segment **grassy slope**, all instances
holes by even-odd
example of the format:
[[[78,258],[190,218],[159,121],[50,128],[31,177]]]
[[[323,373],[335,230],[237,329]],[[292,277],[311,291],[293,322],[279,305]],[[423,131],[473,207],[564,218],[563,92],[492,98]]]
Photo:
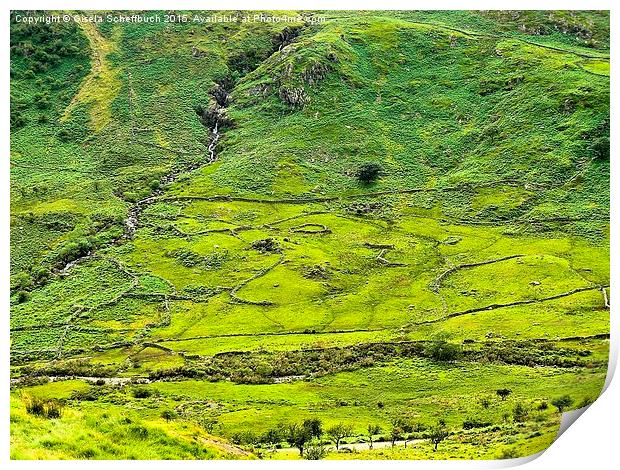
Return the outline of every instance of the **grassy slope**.
[[[83,407],[79,409],[65,407],[61,419],[52,420],[27,414],[19,398],[13,397],[11,401],[11,459],[114,459],[123,460],[146,459],[229,459],[246,458],[247,454],[209,435],[196,425],[165,420],[158,416],[144,419],[144,413],[138,410],[119,409],[113,406],[99,407],[95,405]],[[68,398],[73,390],[84,389],[84,384],[68,381],[31,389],[30,392],[42,397]]]
[[[41,124],[30,106],[26,125],[12,133],[12,162],[28,165],[12,167],[12,268],[17,289],[30,289],[26,303],[13,296],[11,348],[14,360],[44,369],[64,364],[63,358],[80,357],[114,375],[131,376],[182,366],[198,366],[211,355],[225,351],[292,350],[403,340],[425,340],[444,332],[455,342],[592,336],[608,333],[608,315],[596,286],[610,282],[607,234],[609,161],[594,153],[592,139],[603,137],[609,106],[607,44],[608,18],[594,13],[512,16],[462,12],[410,13],[328,13],[329,23],[305,28],[295,43],[270,56],[279,25],[133,26],[84,30],[97,58],[71,105],[77,79],[50,112],[50,124]],[[161,424],[166,443],[138,455],[130,447],[111,451],[103,446],[84,456],[80,445],[25,445],[24,434],[31,423],[73,436],[81,433],[80,420],[87,415],[113,433],[123,424],[103,418],[117,394],[127,401],[128,389],[105,391],[95,403],[69,398],[66,416],[51,424],[26,415],[14,395],[15,457],[110,457],[161,458],[222,457],[187,444],[188,422],[202,422],[203,413],[189,410],[180,423],[164,423],[158,414],[174,404],[200,399],[215,400],[216,432],[228,437],[251,428],[257,432],[304,415],[319,415],[327,422],[350,421],[360,434],[370,419],[387,428],[392,416],[412,408],[415,419],[428,423],[444,415],[455,430],[470,413],[480,413],[478,397],[503,385],[515,389],[515,396],[485,413],[503,429],[484,447],[468,448],[467,436],[450,439],[444,457],[497,457],[506,444],[522,456],[541,449],[553,438],[554,413],[543,413],[540,427],[531,415],[527,425],[534,442],[501,418],[520,399],[531,405],[567,392],[578,401],[596,396],[603,382],[606,340],[564,342],[568,356],[587,350],[581,367],[557,369],[467,363],[452,368],[429,362],[394,362],[305,382],[275,385],[179,382],[155,383],[148,413],[133,399],[128,406],[140,421],[150,412]],[[162,196],[208,197],[219,193],[277,201],[272,204],[248,201],[164,201],[147,207],[134,240],[106,248],[107,241],[118,236],[129,204],[150,194],[162,175],[207,159],[208,131],[196,117],[195,106],[208,104],[208,91],[226,76],[238,80],[227,112],[236,125],[224,132],[217,163],[180,176]],[[68,275],[31,285],[39,260],[54,268],[68,242],[85,239],[98,255],[74,267]],[[359,163],[379,161],[385,171],[377,183],[362,187],[353,176]],[[452,272],[435,292],[430,286],[449,266],[513,256],[517,258]],[[444,318],[469,308],[539,298],[537,303]],[[574,19],[591,30],[594,43],[554,29]],[[258,253],[249,244],[268,235],[277,239],[283,253]],[[19,75],[12,82],[12,94],[34,94],[34,79]],[[386,372],[399,379],[381,393],[388,405],[381,411],[373,404]],[[403,267],[384,266],[367,243],[395,245],[384,256]],[[303,88],[306,106],[292,108],[280,96]],[[327,202],[277,203],[280,198],[321,198],[334,195],[351,197]],[[331,233],[314,235],[294,231],[303,222],[327,227]],[[492,388],[473,391],[459,384],[464,376],[481,385],[481,373]],[[161,353],[142,344],[154,338],[181,355]],[[42,75],[65,77],[72,63],[66,61]],[[544,37],[517,30],[524,21],[532,29],[556,31]],[[592,287],[588,291],[552,300],[543,299],[575,289]],[[355,409],[337,404],[347,387]],[[418,396],[421,377],[430,378],[423,398]],[[218,286],[239,288],[234,299],[229,291],[212,292]],[[432,456],[427,450],[401,455],[416,458]],[[360,194],[380,191],[395,194],[359,198]],[[241,63],[254,70],[248,74],[232,65]],[[317,277],[307,275],[318,265],[324,272]],[[239,226],[238,232],[208,232]],[[52,160],[42,141],[56,150]],[[358,208],[370,205],[370,212],[359,216]],[[428,405],[445,398],[443,409]],[[51,384],[33,390],[42,394]],[[246,302],[271,302],[267,307]]]

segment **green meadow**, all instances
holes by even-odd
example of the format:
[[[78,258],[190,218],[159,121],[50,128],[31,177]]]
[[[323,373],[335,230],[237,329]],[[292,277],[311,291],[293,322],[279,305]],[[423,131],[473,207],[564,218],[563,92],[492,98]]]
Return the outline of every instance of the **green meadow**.
[[[15,459],[226,459],[230,458],[491,459],[527,456],[546,449],[556,437],[562,411],[584,407],[597,398],[606,378],[609,336],[609,12],[369,11],[365,12],[304,12],[292,22],[69,23],[11,24],[11,457]],[[147,11],[143,15],[163,17],[171,12]],[[293,17],[298,12],[263,12]]]

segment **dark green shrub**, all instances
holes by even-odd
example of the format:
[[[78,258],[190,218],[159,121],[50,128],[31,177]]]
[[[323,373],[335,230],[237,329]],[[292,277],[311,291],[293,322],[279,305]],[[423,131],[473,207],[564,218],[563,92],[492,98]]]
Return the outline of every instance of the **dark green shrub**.
[[[88,239],[81,239],[76,241],[68,243],[61,248],[58,254],[59,260],[64,263],[68,263],[88,254],[93,247],[92,242]]]
[[[265,238],[267,239],[256,240],[251,244],[252,248],[262,253],[269,252],[280,252],[280,247],[277,241],[272,238]]]
[[[152,396],[152,391],[146,388],[136,388],[132,390],[132,394],[134,398],[142,399],[145,398]]]
[[[11,277],[11,290],[15,291],[18,290],[28,290],[32,288],[34,284],[33,278],[26,272],[23,271],[18,273]]]
[[[30,294],[26,291],[21,290],[17,292],[16,297],[17,303],[21,303],[19,304],[26,302],[29,298]]]
[[[513,411],[513,418],[515,422],[520,423],[526,421],[529,413],[527,408],[524,404],[520,403],[518,403],[514,406]]]
[[[463,429],[467,430],[487,427],[491,425],[491,423],[481,421],[475,418],[472,418],[465,420],[463,424]]]
[[[149,434],[149,430],[146,428],[142,426],[131,426],[129,430],[130,435],[138,439],[142,439],[143,440],[147,438]]]
[[[458,359],[461,354],[462,348],[457,344],[451,343],[445,340],[436,340],[427,345],[424,352],[427,357],[437,361],[452,361]]]
[[[358,180],[364,184],[369,184],[377,180],[381,173],[382,169],[380,165],[372,162],[368,162],[361,165],[357,172],[357,176]]]
[[[261,436],[260,441],[266,444],[276,444],[284,440],[284,435],[283,431],[279,428],[272,428],[267,431]]]
[[[171,410],[165,410],[161,413],[161,417],[167,421],[168,422],[176,418],[177,416],[176,412],[175,412]]]

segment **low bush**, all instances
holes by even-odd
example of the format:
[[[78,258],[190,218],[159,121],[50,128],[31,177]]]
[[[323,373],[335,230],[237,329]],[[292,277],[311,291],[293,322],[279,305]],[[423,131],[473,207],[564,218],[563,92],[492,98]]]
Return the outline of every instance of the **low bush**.
[[[139,399],[148,398],[152,395],[152,391],[146,388],[133,388],[132,393],[133,397]]]
[[[463,429],[467,430],[486,427],[491,426],[491,423],[482,421],[475,418],[471,418],[464,421],[463,425]]]
[[[25,406],[27,413],[49,419],[57,419],[61,417],[62,413],[62,405],[58,400],[52,399],[45,399],[27,394],[22,394],[21,399]]]

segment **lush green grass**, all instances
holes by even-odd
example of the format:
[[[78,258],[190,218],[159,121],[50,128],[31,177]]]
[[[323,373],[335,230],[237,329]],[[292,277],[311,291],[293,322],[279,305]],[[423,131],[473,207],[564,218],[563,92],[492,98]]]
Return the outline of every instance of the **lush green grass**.
[[[113,406],[99,406],[95,404],[88,406],[81,406],[79,410],[71,407],[63,407],[62,416],[58,419],[47,419],[29,415],[25,410],[18,397],[12,394],[11,407],[11,459],[111,459],[115,460],[154,459],[209,459],[220,458],[233,459],[247,456],[227,444],[210,436],[197,426],[186,422],[169,422],[159,417],[145,420],[139,410],[118,409]],[[46,386],[50,395],[58,396],[52,384]],[[41,393],[41,388],[32,392]]]
[[[385,439],[396,415],[429,427],[444,418],[452,434],[435,453],[422,430],[414,447],[328,454],[328,458],[498,458],[535,453],[552,442],[560,418],[554,409],[536,410],[541,403],[568,393],[576,407],[596,398],[603,384],[608,351],[609,313],[602,291],[609,283],[609,16],[603,12],[378,12],[323,12],[325,23],[147,24],[25,27],[12,23],[11,244],[11,333],[12,375],[26,381],[15,385],[11,401],[12,458],[221,458],[247,455],[210,435],[222,435],[264,458],[293,458],[297,454],[255,446],[257,435],[308,418],[320,418],[325,427],[344,421],[355,429],[350,441],[361,441],[368,423],[380,424]],[[136,386],[90,385],[80,379],[32,385],[27,376],[88,376],[112,382],[151,376],[146,398],[136,397]],[[214,163],[208,164],[212,122],[203,112],[216,106],[212,92],[219,85],[229,92]],[[49,420],[26,412],[20,392],[64,403],[62,418]],[[441,338],[463,353],[443,362],[427,352],[428,341]],[[362,163],[377,162],[382,169],[377,180],[363,184],[356,175]],[[128,212],[140,213],[137,233],[123,238]],[[346,352],[377,349],[367,361],[346,361]],[[476,416],[490,426],[464,431],[463,421]],[[527,420],[512,419],[516,404],[528,407]],[[513,390],[506,402],[494,395],[499,387]]]
[[[26,388],[28,393],[43,397],[67,398],[66,413],[58,422],[61,429],[72,424],[72,417],[79,413],[91,416],[106,410],[107,420],[99,418],[92,422],[96,431],[106,433],[112,418],[112,412],[107,405],[123,400],[125,409],[140,413],[140,418],[164,426],[157,418],[166,409],[176,409],[179,414],[174,422],[212,422],[213,431],[229,437],[246,433],[260,434],[272,428],[280,428],[286,423],[312,417],[319,417],[326,426],[341,422],[353,424],[354,433],[346,442],[364,442],[366,424],[379,424],[382,436],[388,435],[393,418],[401,415],[421,425],[431,426],[439,419],[445,419],[453,435],[435,458],[479,458],[497,455],[505,446],[500,444],[518,443],[527,433],[543,437],[526,444],[513,446],[520,456],[544,449],[557,428],[557,412],[552,408],[542,411],[536,410],[540,404],[567,393],[578,403],[597,396],[604,381],[604,373],[577,369],[559,370],[555,368],[472,364],[441,365],[425,360],[404,360],[392,364],[336,374],[313,380],[271,385],[242,385],[225,382],[208,383],[203,381],[159,382],[139,387],[154,393],[148,398],[134,398],[130,392],[135,389],[129,386],[119,389],[93,386],[99,399],[93,403],[79,399],[71,391],[84,390],[84,385],[77,382],[53,383]],[[489,444],[478,449],[464,444],[474,444],[483,434],[462,431],[464,420],[474,417],[498,429],[484,435]],[[524,423],[510,424],[512,411],[518,402],[528,409],[528,416]],[[432,458],[427,445],[415,445],[414,454],[396,453],[402,458]],[[494,394],[497,388],[509,388],[513,392],[505,402]],[[363,453],[357,457],[397,458],[386,450],[377,455]],[[181,424],[167,425],[166,430],[176,430]]]
[[[500,424],[504,413],[510,413],[515,403],[523,400],[532,404],[581,389],[575,398],[578,402],[588,396],[597,397],[604,380],[604,375],[597,372],[511,366],[477,365],[438,365],[431,362],[406,360],[399,363],[331,375],[311,381],[272,385],[242,385],[223,382],[212,383],[197,381],[187,381],[180,384],[161,382],[149,385],[165,395],[183,396],[187,399],[212,401],[225,404],[225,412],[216,411],[219,421],[229,434],[248,429],[260,433],[283,422],[317,415],[327,424],[335,424],[343,420],[354,425],[356,434],[362,435],[368,423],[375,421],[387,430],[393,418],[401,412],[416,421],[429,425],[443,417],[452,428],[459,428],[465,418],[474,415],[482,420]],[[496,388],[509,388],[514,391],[510,399],[504,402],[494,395]],[[492,397],[493,405],[485,410],[479,403],[483,397]],[[376,406],[381,401],[383,408]]]

